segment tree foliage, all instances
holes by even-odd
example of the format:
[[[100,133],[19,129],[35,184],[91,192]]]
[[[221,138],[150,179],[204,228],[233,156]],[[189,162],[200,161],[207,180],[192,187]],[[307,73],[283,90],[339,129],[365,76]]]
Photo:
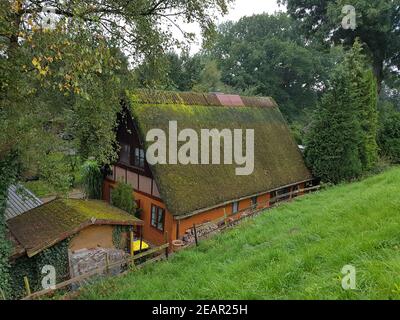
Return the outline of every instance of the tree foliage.
[[[314,115],[313,123],[307,137],[307,147],[305,153],[306,159],[314,174],[327,182],[337,183],[358,177],[362,171],[362,165],[359,152],[359,143],[361,135],[361,129],[358,120],[357,110],[353,108],[351,96],[351,84],[348,75],[348,71],[344,69],[342,65],[338,65],[334,71],[327,91],[324,95]]]
[[[222,81],[237,91],[247,95],[258,95],[274,97],[287,117],[292,120],[299,117],[306,107],[313,108],[317,101],[319,88],[327,78],[326,67],[331,65],[330,56],[317,52],[311,45],[307,44],[299,29],[297,22],[283,14],[271,15],[263,14],[243,18],[237,23],[229,22],[220,26],[215,47],[210,51],[217,60],[222,73]]]
[[[191,56],[184,51],[181,55],[173,52],[169,52],[162,57],[155,60],[147,60],[135,69],[135,78],[138,87],[156,89],[177,91],[214,92],[229,92],[233,90],[222,82],[222,74],[217,62],[211,57],[204,52],[199,53]],[[158,62],[161,66],[156,66]]]
[[[377,107],[378,103],[377,88],[376,82],[371,69],[369,68],[365,57],[362,52],[362,45],[357,39],[352,48],[346,55],[344,63],[344,67],[348,74],[351,90],[350,95],[352,107],[356,110],[361,129],[360,146],[360,158],[363,166],[363,170],[370,170],[377,163],[378,157],[377,132],[378,128],[378,111]]]
[[[44,168],[47,173],[57,169],[54,155],[77,153],[84,159],[93,157],[100,163],[109,163],[116,159],[114,144],[117,114],[120,109],[120,95],[129,84],[130,78],[127,56],[133,64],[150,57],[155,59],[173,46],[180,46],[193,37],[179,26],[181,22],[200,24],[204,37],[211,37],[214,32],[214,19],[217,13],[226,13],[229,0],[187,0],[140,0],[136,1],[114,0],[69,0],[61,1],[5,0],[0,2],[0,129],[0,161],[6,161],[9,167],[15,160],[24,164],[22,175],[58,176],[37,171]],[[174,27],[184,32],[184,41],[177,41],[173,34]],[[55,12],[53,16],[43,19],[43,11],[48,10]],[[3,272],[4,258],[0,263],[3,278],[7,278],[7,272]],[[48,28],[48,18],[53,18],[52,28]],[[4,223],[0,235],[4,237]]]
[[[15,154],[16,151],[12,151],[12,153],[8,154],[6,157],[0,158],[0,228],[0,300],[3,296],[8,297],[10,293],[10,287],[8,275],[9,269],[9,263],[10,245],[6,236],[5,216],[4,215],[6,207],[8,188],[17,178],[19,172],[20,164],[16,161],[17,157]]]
[[[381,155],[387,158],[396,164],[400,163],[400,112],[392,110],[382,121],[379,131],[378,140],[380,148]]]
[[[136,210],[136,205],[135,200],[133,194],[133,189],[130,185],[125,183],[119,182],[115,188],[111,191],[111,201],[112,205],[131,214],[134,214]]]
[[[193,86],[192,90],[196,92],[214,92],[229,93],[233,91],[230,87],[222,82],[222,73],[219,68],[217,62],[214,60],[208,59],[200,73],[198,79],[197,83]]]
[[[280,0],[279,2],[287,5],[288,13],[294,18],[302,23],[303,29],[309,38],[317,38],[320,43],[327,46],[331,43],[351,46],[358,37],[367,45],[366,53],[370,55],[374,70],[374,74],[378,80],[378,85],[391,73],[399,74],[400,60],[399,54],[400,50],[400,0],[354,0],[350,2],[345,0],[332,1],[328,0]],[[342,13],[343,6],[350,4],[355,7],[357,27],[355,30],[348,29],[348,30],[343,29],[341,24],[345,14]]]
[[[86,197],[89,199],[102,199],[102,195],[103,175],[97,162],[92,160],[84,163],[82,167],[82,185],[84,189]]]
[[[363,172],[372,169],[375,165],[378,159],[377,131],[378,127],[377,93],[376,82],[371,70],[367,66],[365,57],[362,53],[362,47],[359,41],[356,41],[351,49],[345,56],[344,61],[336,66],[327,90],[314,116],[313,124],[309,134],[306,152],[306,157],[315,174],[326,181],[336,183],[358,177]]]

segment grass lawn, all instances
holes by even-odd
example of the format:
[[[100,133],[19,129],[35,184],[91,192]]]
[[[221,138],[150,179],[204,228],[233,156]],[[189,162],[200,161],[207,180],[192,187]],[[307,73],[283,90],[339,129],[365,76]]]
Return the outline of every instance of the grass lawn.
[[[23,183],[24,186],[32,192],[38,197],[41,198],[53,196],[57,194],[53,187],[52,187],[48,184],[47,183],[40,180],[36,180],[38,181],[31,181]]]
[[[369,178],[361,182],[335,187],[319,193],[303,197],[293,202],[266,212],[260,217],[247,221],[240,226],[201,243],[200,247],[181,252],[166,262],[159,263],[123,277],[105,280],[82,290],[79,298],[84,299],[292,299],[400,299],[400,168],[395,168],[377,176]],[[344,291],[341,285],[342,267],[350,264],[357,268],[357,290]]]

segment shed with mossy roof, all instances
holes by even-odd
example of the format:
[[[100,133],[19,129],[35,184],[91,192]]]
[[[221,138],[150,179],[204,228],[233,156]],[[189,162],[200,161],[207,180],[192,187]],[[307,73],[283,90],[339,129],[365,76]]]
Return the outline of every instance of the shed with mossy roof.
[[[110,205],[106,201],[90,200],[58,199],[42,205],[7,221],[9,231],[20,247],[24,249],[28,257],[32,257],[56,244],[74,236],[86,229],[93,226],[125,226],[130,227],[143,225],[143,222],[132,215]],[[92,242],[86,235],[86,242]],[[88,250],[91,247],[87,246]]]

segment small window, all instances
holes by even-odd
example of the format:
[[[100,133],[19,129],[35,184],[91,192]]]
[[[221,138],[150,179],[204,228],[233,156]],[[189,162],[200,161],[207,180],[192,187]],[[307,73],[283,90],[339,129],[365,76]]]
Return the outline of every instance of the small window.
[[[151,226],[152,226],[160,231],[164,231],[165,214],[165,210],[157,206],[153,205],[152,204],[151,219]]]
[[[130,145],[126,144],[121,144],[120,157],[120,162],[126,164],[130,164]]]
[[[144,149],[135,148],[134,162],[134,166],[141,168],[144,168],[145,166],[145,153]]]
[[[256,207],[258,203],[258,197],[252,197],[251,200],[251,205],[252,207]]]
[[[239,212],[239,202],[234,202],[232,205],[232,213],[234,214]]]

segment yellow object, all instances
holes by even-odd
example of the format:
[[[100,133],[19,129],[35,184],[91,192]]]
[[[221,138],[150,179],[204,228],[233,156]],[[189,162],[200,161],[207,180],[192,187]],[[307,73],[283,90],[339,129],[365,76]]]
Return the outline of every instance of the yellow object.
[[[140,240],[138,240],[133,242],[133,251],[136,252],[141,251],[140,249]],[[144,250],[148,249],[150,248],[148,244],[144,241],[142,241],[142,247],[141,249]]]

